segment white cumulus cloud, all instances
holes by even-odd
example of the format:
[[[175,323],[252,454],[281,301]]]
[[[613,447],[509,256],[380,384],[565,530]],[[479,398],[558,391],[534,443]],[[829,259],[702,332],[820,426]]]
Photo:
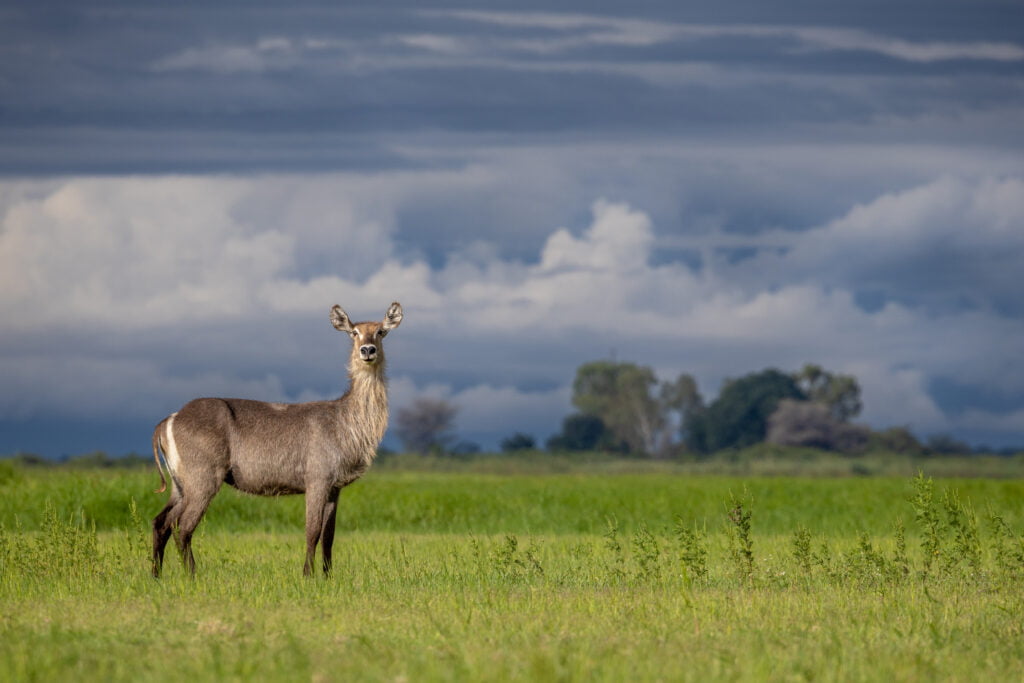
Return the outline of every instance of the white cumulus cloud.
[[[1015,363],[1024,335],[1024,322],[986,307],[933,307],[895,298],[874,309],[859,306],[856,291],[865,274],[914,262],[919,251],[961,253],[977,265],[990,255],[1021,255],[1023,220],[1020,178],[965,180],[949,177],[877,198],[793,238],[783,254],[773,248],[725,267],[709,268],[656,258],[656,226],[647,212],[622,202],[597,200],[585,225],[551,229],[532,260],[511,259],[487,242],[468,244],[441,264],[396,256],[394,229],[395,198],[427,190],[369,187],[342,176],[270,178],[175,177],[81,178],[0,187],[0,309],[6,333],[0,343],[0,413],[11,419],[41,413],[146,413],[193,394],[230,393],[271,400],[319,397],[342,391],[342,352],[326,323],[326,309],[339,302],[356,318],[381,315],[390,300],[402,300],[407,318],[388,345],[396,406],[423,392],[447,397],[460,407],[459,430],[474,435],[533,430],[543,440],[570,410],[568,388],[578,364],[609,355],[654,367],[667,378],[684,371],[695,375],[710,398],[722,380],[771,366],[793,371],[807,361],[859,377],[864,390],[865,418],[877,426],[908,424],[924,433],[978,425],[1023,434],[1019,408],[1000,413],[978,408],[946,416],[929,390],[935,378],[989,388],[1012,401],[1024,395],[1024,373]]]

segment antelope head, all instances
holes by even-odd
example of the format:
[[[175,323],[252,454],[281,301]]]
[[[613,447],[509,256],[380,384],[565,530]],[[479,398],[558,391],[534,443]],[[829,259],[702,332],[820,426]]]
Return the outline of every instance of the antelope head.
[[[353,346],[351,356],[351,367],[380,365],[384,361],[382,340],[391,330],[399,326],[403,318],[402,307],[398,302],[393,302],[381,322],[368,322],[352,323],[349,317],[341,307],[337,305],[333,306],[330,313],[330,319],[334,327],[340,331],[349,334],[353,341]]]

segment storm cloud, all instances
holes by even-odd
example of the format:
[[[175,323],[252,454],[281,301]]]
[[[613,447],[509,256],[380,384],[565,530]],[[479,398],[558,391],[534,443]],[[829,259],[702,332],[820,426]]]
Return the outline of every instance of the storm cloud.
[[[206,4],[175,7],[27,5],[3,10],[0,85],[0,452],[144,451],[150,425],[194,395],[236,395],[277,401],[336,396],[344,387],[344,343],[326,322],[329,306],[339,302],[357,319],[377,318],[395,298],[405,306],[407,321],[388,343],[395,404],[428,393],[459,405],[457,432],[488,447],[515,430],[546,438],[569,410],[569,387],[578,364],[611,356],[651,366],[665,378],[688,371],[712,397],[724,379],[771,366],[792,370],[809,361],[859,377],[864,391],[864,419],[875,426],[908,425],[920,435],[943,432],[996,445],[1024,443],[1024,375],[1015,362],[1024,341],[1024,314],[1016,282],[1024,262],[1024,26],[1008,3],[899,3],[881,16],[870,2],[835,11],[794,2],[769,13],[759,3],[693,8],[654,4],[633,13],[586,3],[473,11],[439,5],[347,7]]]

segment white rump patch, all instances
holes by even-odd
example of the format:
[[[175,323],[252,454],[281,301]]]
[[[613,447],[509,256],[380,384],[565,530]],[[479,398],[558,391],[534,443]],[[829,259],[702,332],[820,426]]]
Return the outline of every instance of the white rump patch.
[[[167,466],[172,475],[175,474],[180,463],[180,458],[173,433],[173,424],[177,413],[173,413],[168,420],[166,428],[167,444],[167,449],[165,455]]]

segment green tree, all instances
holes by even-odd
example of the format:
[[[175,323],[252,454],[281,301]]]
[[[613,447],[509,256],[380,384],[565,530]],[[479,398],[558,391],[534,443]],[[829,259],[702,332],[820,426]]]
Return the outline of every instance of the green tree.
[[[859,414],[862,408],[859,384],[854,376],[834,374],[815,364],[806,364],[803,369],[793,375],[797,385],[809,400],[826,406],[833,417],[841,421],[847,421]]]
[[[421,397],[414,400],[410,406],[400,409],[397,414],[395,430],[407,451],[425,455],[431,452],[444,451],[454,438],[452,430],[457,410],[454,405],[443,399],[428,397]]]
[[[675,381],[662,383],[660,390],[660,402],[664,411],[678,414],[678,425],[680,433],[685,442],[687,438],[689,430],[695,419],[705,411],[705,405],[695,380],[690,374],[680,374]]]
[[[749,374],[739,379],[727,381],[716,400],[704,411],[691,416],[686,425],[688,433],[688,444],[693,450],[706,453],[732,447],[744,447],[763,441],[766,434],[768,417],[774,413],[781,399],[806,400],[806,396],[791,376],[774,369],[768,369],[761,372]]]
[[[547,449],[554,451],[575,451],[604,450],[609,440],[609,435],[603,422],[598,416],[575,413],[564,418],[561,432],[551,437],[547,443]]]
[[[584,414],[598,417],[617,440],[625,444],[631,453],[654,453],[659,447],[666,424],[666,416],[662,406],[651,390],[659,385],[652,369],[630,363],[618,363],[606,361],[597,361],[582,365],[578,368],[573,387],[573,404]]]

